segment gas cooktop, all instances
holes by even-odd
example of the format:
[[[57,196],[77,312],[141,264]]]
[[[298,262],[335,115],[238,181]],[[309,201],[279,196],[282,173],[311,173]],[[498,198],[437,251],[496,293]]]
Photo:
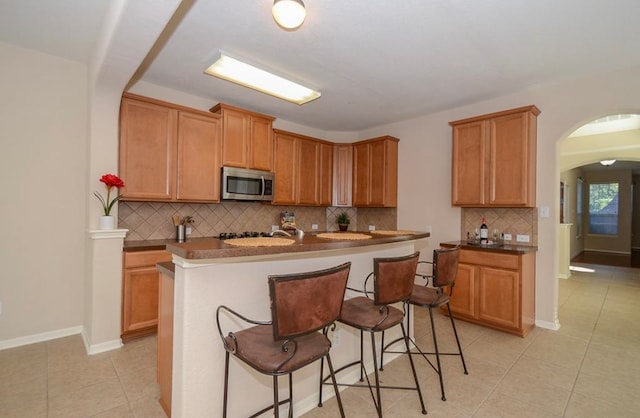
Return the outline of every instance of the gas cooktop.
[[[223,232],[219,234],[218,238],[222,240],[227,239],[241,238],[256,237],[271,237],[270,233],[266,232],[245,231],[240,233],[230,232]]]

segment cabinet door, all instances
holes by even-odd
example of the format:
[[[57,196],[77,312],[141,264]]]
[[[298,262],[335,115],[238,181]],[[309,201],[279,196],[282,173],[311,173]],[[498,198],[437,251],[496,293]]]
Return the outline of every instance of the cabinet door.
[[[248,165],[248,155],[250,127],[249,128],[250,119],[249,115],[241,111],[225,108],[222,112],[223,124],[222,165],[227,166],[246,168]]]
[[[303,139],[298,139],[298,162],[296,166],[298,171],[297,194],[298,197],[296,203],[307,205],[319,205],[319,188],[318,169],[320,162],[320,143],[315,141]]]
[[[125,269],[124,276],[123,301],[123,334],[139,330],[157,325],[158,313],[158,290],[159,274],[154,264],[153,266],[141,267],[129,269]]]
[[[353,206],[367,206],[369,202],[369,176],[370,178],[369,171],[369,156],[370,150],[368,144],[355,144],[353,147]]]
[[[481,205],[485,203],[486,186],[485,173],[487,150],[485,137],[486,133],[485,123],[480,121],[453,126],[452,163],[452,204],[461,206],[470,205]]]
[[[386,150],[385,143],[381,141],[381,142],[369,143],[369,174],[370,178],[369,185],[369,196],[368,205],[375,206],[384,206],[385,200],[385,176]]]
[[[320,160],[318,169],[319,189],[319,205],[324,206],[330,206],[332,202],[333,190],[333,148],[332,144],[320,143]]]
[[[334,145],[333,184],[333,197],[332,206],[351,206],[352,202],[352,190],[353,146],[349,144]]]
[[[186,112],[180,112],[178,122],[177,180],[176,191],[177,200],[216,202],[220,200],[220,163],[221,131],[220,122],[217,116],[207,117]]]
[[[501,206],[523,206],[529,204],[529,197],[532,191],[530,182],[531,168],[536,169],[530,165],[535,163],[535,156],[532,160],[532,152],[535,153],[535,148],[531,149],[529,142],[534,140],[528,133],[528,113],[517,113],[494,118],[489,121],[490,143],[489,148],[490,152],[489,177],[489,204]]]
[[[274,170],[275,186],[273,204],[296,204],[296,190],[297,174],[295,169],[297,160],[297,138],[286,134],[275,134],[275,149],[276,157],[274,160]]]
[[[173,189],[175,172],[174,161],[176,150],[177,116],[177,110],[146,102],[127,98],[123,98],[121,105],[120,126],[120,150],[119,173],[126,185],[121,191],[124,200],[171,200],[174,193]]]
[[[450,302],[451,309],[455,316],[463,316],[471,318],[475,318],[476,314],[476,291],[475,287],[476,283],[476,276],[477,268],[471,265],[460,263],[458,265],[458,270],[453,291],[451,295]]]
[[[520,329],[520,293],[519,274],[517,271],[507,270],[489,267],[480,267],[478,281],[479,286],[478,293],[479,294],[478,319],[503,327],[515,329]]]
[[[249,160],[249,168],[269,171],[273,171],[273,138],[272,121],[269,119],[260,118],[256,116],[251,116],[250,121],[250,125],[251,129],[250,133],[249,150],[250,155]]]

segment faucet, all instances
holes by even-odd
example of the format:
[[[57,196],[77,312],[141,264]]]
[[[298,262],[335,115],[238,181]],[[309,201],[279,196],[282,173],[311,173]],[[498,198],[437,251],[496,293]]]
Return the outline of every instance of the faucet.
[[[284,235],[289,237],[293,236],[291,234],[283,230],[275,230],[270,233],[270,236],[275,237],[273,236],[280,235]]]
[[[283,230],[275,230],[270,233],[270,236],[275,237],[273,236],[280,235],[284,235],[290,237],[294,236],[293,235]],[[296,227],[294,227],[294,229],[298,238],[303,238],[304,234],[303,230]]]

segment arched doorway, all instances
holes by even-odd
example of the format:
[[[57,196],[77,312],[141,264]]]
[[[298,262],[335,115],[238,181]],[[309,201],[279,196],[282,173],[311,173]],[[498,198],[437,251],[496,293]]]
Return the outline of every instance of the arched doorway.
[[[581,126],[559,143],[559,156],[558,161],[561,184],[560,249],[570,248],[562,252],[559,262],[560,278],[567,274],[563,266],[568,258],[587,256],[586,260],[596,261],[605,260],[620,265],[630,265],[632,248],[640,249],[640,205],[637,201],[640,193],[640,114],[617,114],[598,118]],[[611,196],[605,196],[608,189]],[[598,195],[598,190],[604,194]]]

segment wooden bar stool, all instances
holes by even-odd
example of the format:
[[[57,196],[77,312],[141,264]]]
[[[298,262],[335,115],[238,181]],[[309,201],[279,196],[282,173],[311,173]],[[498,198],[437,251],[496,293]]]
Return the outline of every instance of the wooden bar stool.
[[[312,272],[284,275],[273,275],[268,277],[271,306],[271,321],[258,321],[247,318],[223,305],[217,308],[216,319],[219,333],[225,350],[225,364],[223,417],[227,417],[227,408],[229,373],[229,360],[230,354],[262,374],[273,376],[273,404],[250,416],[255,417],[272,409],[275,417],[279,418],[279,406],[289,402],[289,417],[293,417],[293,372],[318,360],[326,358],[340,411],[340,416],[345,417],[336,382],[330,355],[331,342],[327,335],[330,328],[334,328],[341,311],[351,264],[348,262],[336,267]],[[238,318],[253,326],[234,332],[223,333],[221,323],[224,318],[237,321]],[[278,376],[289,375],[289,398],[280,402],[278,392]]]
[[[423,415],[427,413],[424,403],[409,345],[409,340],[404,325],[404,318],[407,312],[409,298],[413,289],[419,252],[407,256],[384,258],[374,258],[374,271],[367,276],[363,290],[348,288],[365,295],[345,300],[340,317],[338,321],[360,331],[360,359],[344,366],[334,371],[338,373],[356,365],[360,367],[360,381],[367,380],[367,384],[351,384],[339,383],[338,386],[362,387],[369,388],[378,417],[383,417],[382,409],[381,389],[390,389],[413,390],[417,391]],[[375,334],[392,328],[400,325],[406,349],[404,353],[408,355],[415,386],[395,386],[381,385],[378,371]],[[364,332],[370,333],[371,344],[375,382],[370,381],[364,362],[364,355],[363,342]],[[326,383],[329,377],[322,379],[322,372],[323,364],[321,361],[320,406],[322,406],[322,385]],[[369,278],[373,278],[373,290],[368,290],[369,282]],[[402,310],[390,305],[401,302]]]
[[[455,323],[450,306],[450,299],[454,286],[458,268],[459,248],[438,249],[433,251],[433,262],[419,261],[418,265],[432,265],[431,272],[419,272],[415,275],[425,280],[424,284],[415,284],[409,303],[415,306],[428,308],[429,312],[434,348],[434,352],[425,352],[411,339],[412,343],[417,351],[428,363],[438,375],[441,389],[441,399],[446,402],[443,374],[440,358],[443,355],[453,355],[460,356],[465,375],[468,373]],[[447,305],[448,314],[458,350],[457,352],[440,352],[439,350],[433,313],[433,308],[438,308]],[[383,353],[399,353],[399,351],[392,351],[388,348],[401,340],[397,339],[385,346],[383,341],[383,348],[381,354],[381,371],[383,367]],[[429,359],[426,355],[435,355],[436,365]],[[410,318],[407,316],[408,328]],[[427,285],[431,279],[431,286]]]

